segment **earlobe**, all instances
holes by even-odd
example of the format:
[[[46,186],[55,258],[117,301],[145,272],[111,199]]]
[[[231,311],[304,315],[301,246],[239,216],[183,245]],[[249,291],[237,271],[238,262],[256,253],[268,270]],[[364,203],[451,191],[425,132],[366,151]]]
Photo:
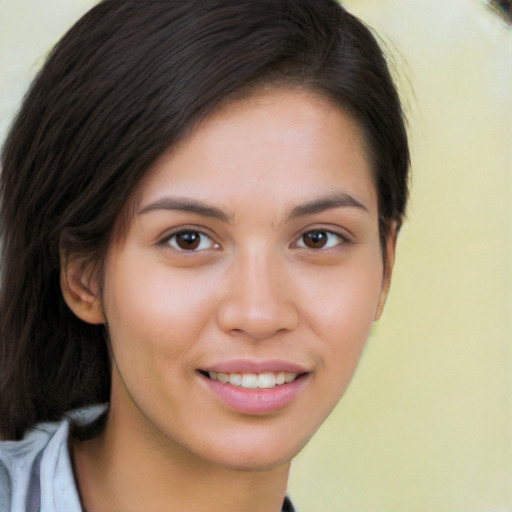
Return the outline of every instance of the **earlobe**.
[[[79,319],[91,324],[101,324],[105,323],[105,319],[102,306],[100,288],[96,279],[92,278],[79,262],[73,263],[67,262],[67,264],[61,264],[60,283],[61,289],[64,299],[68,306]]]
[[[374,321],[377,321],[382,315],[387,299],[389,292],[391,281],[391,277],[395,259],[397,237],[398,235],[398,230],[394,227],[393,227],[387,239],[386,248],[386,258],[382,284]]]

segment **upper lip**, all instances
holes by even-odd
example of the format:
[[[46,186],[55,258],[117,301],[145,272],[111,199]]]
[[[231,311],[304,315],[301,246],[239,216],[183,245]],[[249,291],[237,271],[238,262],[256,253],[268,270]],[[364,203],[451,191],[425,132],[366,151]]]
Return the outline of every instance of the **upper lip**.
[[[240,360],[231,360],[219,362],[202,369],[204,371],[211,371],[219,373],[256,373],[275,372],[273,373],[286,372],[300,374],[309,373],[308,369],[301,365],[293,362],[282,360],[263,360],[259,361],[239,359]]]

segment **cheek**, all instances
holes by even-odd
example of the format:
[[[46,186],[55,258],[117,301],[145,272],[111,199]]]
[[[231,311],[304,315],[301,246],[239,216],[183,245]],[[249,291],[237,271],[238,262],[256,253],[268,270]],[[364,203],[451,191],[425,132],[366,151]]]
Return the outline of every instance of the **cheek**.
[[[381,292],[382,284],[382,264],[379,258],[373,257],[368,257],[351,264],[315,273],[305,277],[302,282],[301,293],[309,297],[310,313],[321,320],[321,324],[326,331],[336,331],[341,328],[346,332],[357,332],[365,329],[373,322]]]
[[[368,257],[357,261],[357,264],[349,265],[327,271],[321,275],[317,274],[310,279],[304,279],[301,294],[309,297],[309,307],[304,309],[304,317],[314,332],[317,339],[322,341],[322,359],[321,363],[330,379],[339,380],[342,389],[348,383],[356,367],[369,335],[375,316],[380,296],[382,283],[382,264],[380,258]]]
[[[179,360],[183,349],[193,347],[193,342],[212,316],[211,307],[210,289],[197,278],[192,279],[186,271],[171,271],[167,267],[150,262],[146,263],[135,258],[127,258],[126,262],[118,260],[109,272],[110,279],[105,282],[104,304],[112,346],[116,359],[124,358],[125,353],[139,362],[153,358],[156,363],[171,359],[175,361]]]

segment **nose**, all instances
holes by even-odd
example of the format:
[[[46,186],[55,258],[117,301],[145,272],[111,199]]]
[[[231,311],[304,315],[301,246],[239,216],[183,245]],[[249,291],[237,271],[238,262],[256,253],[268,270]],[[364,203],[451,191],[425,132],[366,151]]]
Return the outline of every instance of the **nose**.
[[[268,254],[269,251],[254,250],[243,255],[239,254],[229,271],[229,275],[218,312],[218,325],[224,331],[234,335],[240,335],[244,334],[251,339],[261,340],[270,338],[276,334],[292,331],[297,327],[299,320],[299,312],[293,292],[293,281],[288,277],[290,269],[285,268],[286,264],[281,256]]]

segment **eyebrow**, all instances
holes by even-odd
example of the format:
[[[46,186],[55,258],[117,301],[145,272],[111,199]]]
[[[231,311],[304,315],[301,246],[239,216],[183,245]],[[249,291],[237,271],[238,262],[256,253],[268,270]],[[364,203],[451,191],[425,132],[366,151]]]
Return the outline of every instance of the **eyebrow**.
[[[367,213],[370,213],[369,209],[362,203],[349,194],[342,192],[337,192],[311,201],[301,205],[294,207],[288,216],[288,220],[306,215],[310,215],[318,213],[331,209],[343,207],[351,207],[360,209]]]
[[[138,213],[140,215],[157,210],[182,211],[195,213],[199,215],[216,219],[228,223],[232,220],[233,216],[218,208],[207,204],[203,202],[188,198],[164,197],[142,208]]]
[[[162,210],[191,212],[199,215],[216,219],[228,223],[232,221],[234,216],[216,207],[194,199],[166,196],[146,206],[139,210],[138,215],[142,215],[154,211]],[[294,207],[287,216],[287,221],[299,217],[319,213],[331,209],[343,207],[350,207],[357,208],[365,212],[369,213],[369,209],[363,204],[348,193],[338,192],[305,203]]]

